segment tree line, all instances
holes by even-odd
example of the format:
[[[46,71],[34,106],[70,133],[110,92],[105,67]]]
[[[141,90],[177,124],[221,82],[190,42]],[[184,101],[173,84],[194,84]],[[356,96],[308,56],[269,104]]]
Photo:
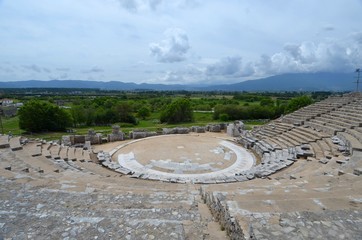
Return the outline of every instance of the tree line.
[[[313,102],[312,98],[308,96],[304,95],[305,96],[295,97],[288,101],[282,101],[279,99],[274,100],[270,97],[266,97],[259,99],[259,104],[255,105],[251,105],[247,103],[243,105],[235,104],[225,104],[223,105],[219,104],[215,106],[213,116],[214,119],[218,119],[223,121],[234,120],[268,119],[274,119],[279,117],[283,114],[287,114],[305,106],[312,104]]]
[[[288,100],[269,96],[251,95],[250,97],[254,96],[253,101],[240,100],[240,96],[229,97],[221,96],[222,97],[209,96],[194,98],[190,96],[174,97],[159,97],[132,99],[126,99],[117,97],[101,96],[71,99],[73,100],[65,106],[57,106],[56,101],[38,100],[33,99],[25,103],[23,107],[19,110],[19,125],[21,129],[30,132],[53,131],[61,131],[71,127],[75,127],[105,125],[110,125],[116,123],[125,123],[136,126],[139,120],[143,120],[148,118],[152,115],[153,118],[158,118],[161,123],[182,123],[194,121],[193,110],[213,111],[213,118],[216,120],[225,121],[253,119],[274,119],[284,114],[289,113],[312,103],[313,99],[309,96],[298,96]]]

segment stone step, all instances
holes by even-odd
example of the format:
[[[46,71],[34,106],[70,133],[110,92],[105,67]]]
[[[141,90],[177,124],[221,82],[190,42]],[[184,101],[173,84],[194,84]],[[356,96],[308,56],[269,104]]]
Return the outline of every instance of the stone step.
[[[362,151],[362,143],[356,138],[352,135],[348,133],[344,132],[340,132],[336,135],[343,141],[344,141],[351,150],[351,152],[356,151]]]
[[[10,146],[9,140],[9,136],[5,135],[0,135],[0,149],[3,148],[9,148]]]
[[[23,147],[20,142],[21,138],[22,137],[12,137],[9,142],[11,150],[14,151],[22,150],[23,148]]]

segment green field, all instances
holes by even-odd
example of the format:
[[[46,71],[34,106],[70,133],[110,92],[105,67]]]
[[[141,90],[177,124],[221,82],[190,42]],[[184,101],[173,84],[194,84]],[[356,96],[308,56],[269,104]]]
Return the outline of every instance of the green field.
[[[20,116],[26,116],[23,120],[23,127],[27,132],[19,128],[19,117],[6,118],[2,117],[1,132],[5,134],[21,135],[33,138],[40,138],[48,140],[60,139],[62,135],[76,134],[83,135],[92,129],[105,135],[112,132],[112,125],[119,125],[126,134],[135,129],[141,129],[151,131],[160,131],[164,128],[200,126],[215,123],[226,123],[238,119],[243,119],[247,129],[252,129],[253,126],[264,124],[269,120],[254,120],[258,119],[276,119],[282,115],[287,114],[316,100],[320,100],[331,94],[322,92],[304,94],[295,92],[269,93],[252,93],[244,92],[240,93],[232,92],[199,92],[175,91],[155,92],[151,91],[139,92],[105,91],[99,90],[89,91],[65,89],[37,89],[29,91],[25,89],[12,89],[2,93],[2,97],[10,98],[17,102],[25,103],[22,110],[18,112]],[[67,129],[67,132],[55,132],[50,131],[38,133],[43,129]],[[57,116],[52,120],[48,119]]]
[[[3,128],[3,133],[7,135],[10,131],[14,135],[20,135],[31,138],[39,138],[47,140],[55,140],[60,139],[62,135],[77,134],[82,135],[87,134],[89,129],[94,129],[97,133],[101,133],[105,135],[111,133],[112,129],[111,126],[101,126],[83,127],[73,128],[74,133],[60,132],[53,132],[31,133],[26,133],[19,128],[19,121],[18,117],[14,117],[10,118],[2,118]],[[169,124],[163,124],[159,123],[158,116],[160,114],[153,114],[147,119],[139,121],[138,125],[134,125],[122,123],[117,123],[120,125],[123,132],[127,133],[135,129],[145,129],[151,131],[162,131],[163,128],[171,128],[179,126],[187,127],[196,126],[204,126],[208,124],[216,123],[220,123],[220,121],[216,121],[212,119],[212,112],[195,112],[194,115],[195,121],[191,123]],[[264,124],[264,122],[258,121],[250,121],[246,123],[246,128],[249,129],[256,125]]]

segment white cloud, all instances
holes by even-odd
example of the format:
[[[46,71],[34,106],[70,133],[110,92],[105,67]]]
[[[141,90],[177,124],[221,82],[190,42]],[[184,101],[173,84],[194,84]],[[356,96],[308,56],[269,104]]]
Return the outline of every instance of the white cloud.
[[[178,83],[185,82],[184,76],[183,75],[176,72],[169,71],[165,73],[164,76],[163,76],[158,80],[162,80],[160,81],[173,84]]]
[[[158,79],[167,82],[179,83],[200,82],[206,82],[211,83],[215,81],[239,82],[245,79],[257,78],[287,73],[331,72],[349,72],[362,65],[361,49],[362,45],[362,33],[354,33],[349,35],[346,39],[331,39],[318,43],[307,41],[297,44],[286,44],[282,50],[271,55],[263,54],[255,61],[251,61],[243,63],[241,56],[231,56],[219,59],[218,61],[212,60],[205,61],[202,59],[197,63],[186,68],[179,70],[168,71],[164,76]]]
[[[166,9],[173,8],[192,8],[196,6],[198,6],[198,4],[196,0],[171,0],[173,1],[167,0],[118,0],[121,6],[122,7],[127,10],[134,13],[142,11],[146,11],[150,10],[152,11],[156,11],[160,8]]]
[[[70,79],[68,74],[66,73],[61,74],[56,76],[51,75],[47,78],[50,80],[65,80]]]
[[[70,68],[60,67],[62,68],[56,68],[57,71],[66,72],[70,71]]]
[[[84,73],[99,73],[104,72],[104,69],[100,68],[96,66],[92,67],[92,68],[82,71]]]
[[[149,46],[152,57],[153,56],[160,62],[171,63],[175,62],[179,62],[185,60],[187,52],[190,48],[187,35],[185,31],[181,29],[177,28],[170,28],[165,31],[164,36],[165,34],[165,39],[160,42],[156,43],[151,43]]]
[[[296,72],[339,71],[352,71],[358,67],[362,67],[362,34],[359,23],[356,19],[362,7],[361,0],[331,1],[326,0],[286,1],[277,0],[271,3],[260,0],[250,1],[230,0],[226,1],[218,0],[207,1],[195,0],[68,0],[57,1],[47,0],[32,1],[26,0],[0,0],[0,63],[9,62],[10,65],[0,64],[0,81],[36,79],[46,80],[51,76],[74,79],[86,79],[90,76],[97,80],[106,81],[112,80],[142,82],[148,81],[189,83],[207,81],[211,83],[215,81],[234,82],[277,74]],[[169,29],[164,36],[160,36],[165,29]]]
[[[138,2],[134,0],[119,0],[120,3],[122,7],[130,11],[137,11],[139,7]]]
[[[23,65],[23,68],[27,70],[34,71],[34,72],[41,73],[43,70],[43,68],[38,66],[39,65],[33,64],[31,65]]]
[[[335,27],[331,25],[326,25],[321,28],[325,31],[334,31],[335,29]]]
[[[205,75],[208,76],[221,76],[234,78],[238,78],[253,75],[255,71],[254,68],[252,61],[245,64],[242,63],[242,57],[238,56],[231,56],[233,57],[228,57],[220,59],[218,62],[207,65],[206,69],[205,70]]]

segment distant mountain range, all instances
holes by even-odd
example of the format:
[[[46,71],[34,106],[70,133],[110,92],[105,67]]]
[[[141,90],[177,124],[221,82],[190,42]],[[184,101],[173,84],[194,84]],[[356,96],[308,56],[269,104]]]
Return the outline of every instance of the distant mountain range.
[[[199,91],[273,91],[271,92],[280,91],[351,91],[355,89],[355,85],[353,82],[355,81],[353,73],[297,73],[295,74],[285,74],[254,80],[250,80],[233,84],[207,85],[177,85],[155,84],[148,84],[144,83],[140,84],[114,81],[107,82],[95,81],[71,80],[54,80],[44,81],[34,80],[7,82],[0,82],[0,88],[84,88],[111,90],[156,90],[161,91],[176,90]]]

